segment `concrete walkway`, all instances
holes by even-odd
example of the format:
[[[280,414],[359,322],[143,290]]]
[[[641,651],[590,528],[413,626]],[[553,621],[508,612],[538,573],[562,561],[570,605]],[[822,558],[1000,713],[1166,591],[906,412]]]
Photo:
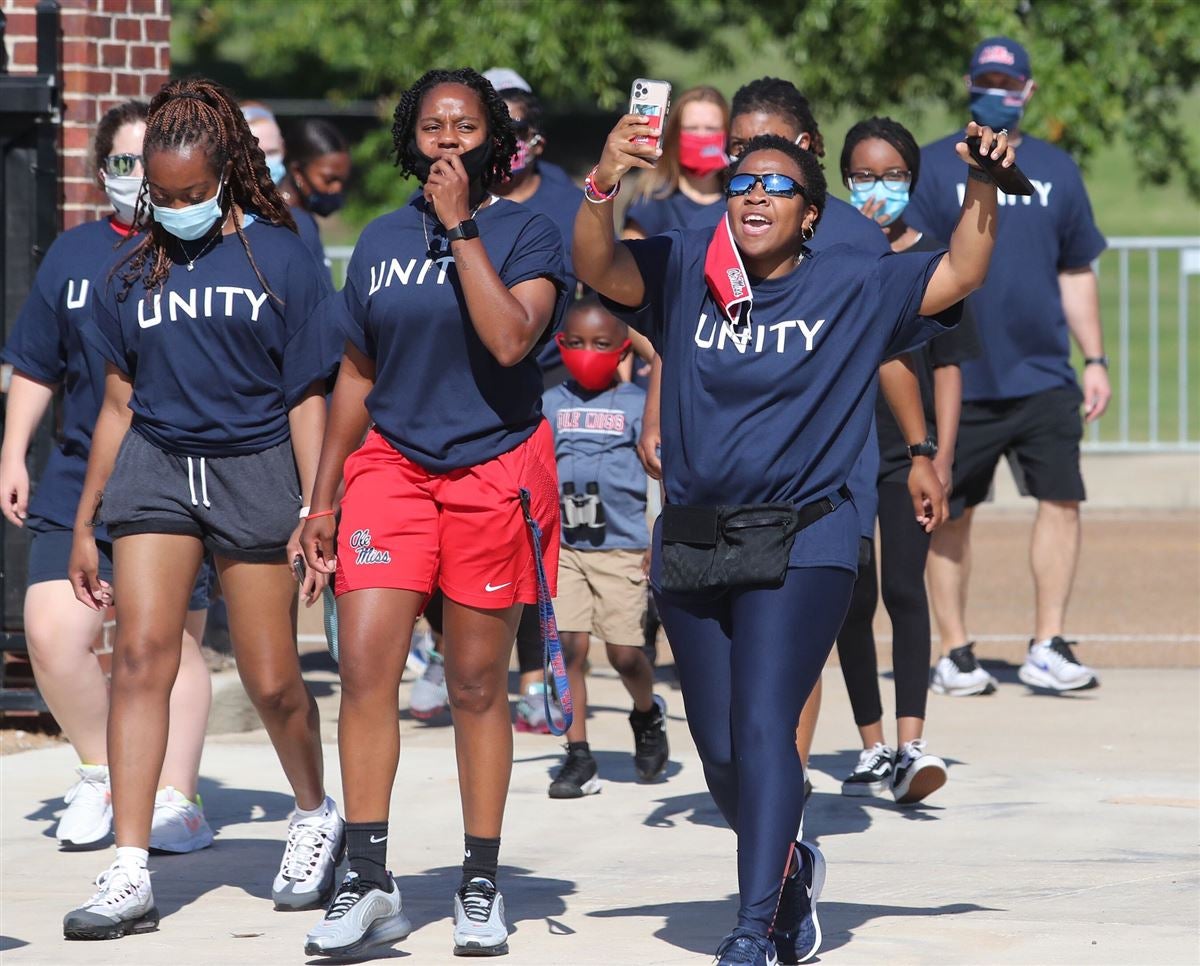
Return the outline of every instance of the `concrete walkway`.
[[[1068,698],[1035,696],[1015,680],[1015,668],[998,667],[1004,685],[992,698],[930,698],[930,747],[951,762],[951,782],[923,807],[902,811],[888,801],[843,799],[838,784],[856,757],[854,731],[838,670],[827,671],[825,707],[812,763],[815,791],[805,825],[829,858],[830,874],[820,910],[826,936],[820,963],[1195,963],[1200,960],[1200,810],[1200,671],[1190,669],[1107,670],[1102,689]],[[676,690],[660,685],[670,704],[673,760],[665,783],[649,787],[634,782],[624,693],[610,671],[593,675],[591,737],[607,781],[600,796],[559,803],[546,798],[547,774],[559,751],[555,739],[519,735],[503,852],[502,884],[510,912],[512,963],[622,966],[705,963],[736,917],[733,841],[707,795]],[[91,879],[111,861],[111,852],[60,854],[50,836],[73,763],[68,746],[3,757],[0,828],[0,961],[7,964],[299,964],[312,915],[275,913],[268,898],[292,801],[264,734],[258,731],[212,737],[205,758],[202,791],[218,842],[205,853],[151,860],[162,925],[158,933],[110,943],[65,943],[60,917],[90,894]],[[401,771],[394,794],[391,858],[417,931],[387,957],[423,964],[452,963],[448,915],[462,845],[451,731],[405,722]],[[334,732],[336,680],[316,655],[305,659],[323,710],[331,788],[339,793]],[[220,675],[218,703],[227,717],[242,700],[233,675]]]

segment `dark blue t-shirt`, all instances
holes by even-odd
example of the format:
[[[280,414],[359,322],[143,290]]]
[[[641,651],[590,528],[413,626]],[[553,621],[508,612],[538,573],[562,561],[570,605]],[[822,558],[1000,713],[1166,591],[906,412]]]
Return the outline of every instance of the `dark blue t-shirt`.
[[[297,226],[297,230],[301,240],[312,254],[317,264],[323,268],[327,284],[332,288],[332,280],[331,265],[324,248],[321,238],[319,228],[314,216],[305,209],[295,206],[290,209]]]
[[[79,331],[89,315],[95,285],[93,278],[100,267],[111,261],[122,237],[106,219],[81,225],[59,236],[48,250],[38,270],[33,287],[18,315],[1,357],[18,371],[40,382],[63,385],[61,433],[31,499],[27,525],[34,531],[73,526],[85,475],[92,434],[104,394],[105,359],[82,339]],[[96,530],[97,539],[108,539],[101,529]]]
[[[244,229],[255,263],[276,299],[265,291],[237,234],[224,235],[188,269],[176,245],[169,246],[173,263],[168,279],[158,291],[148,293],[139,279],[120,302],[122,267],[110,279],[108,266],[97,276],[93,318],[84,327],[84,338],[133,381],[131,428],[161,450],[180,455],[218,457],[257,453],[289,439],[288,410],[299,402],[308,386],[328,376],[326,347],[315,324],[309,324],[314,309],[328,290],[310,252],[292,230],[255,220]]]
[[[646,285],[646,304],[630,320],[644,330],[663,357],[662,418],[664,484],[669,503],[701,505],[783,502],[802,505],[832,494],[844,483],[868,439],[880,362],[944,332],[944,325],[917,314],[926,286],[943,253],[872,255],[844,244],[808,256],[786,278],[752,281],[754,304],[739,329],[724,320],[704,281],[704,261],[711,234],[707,231],[675,232],[625,244],[634,256]],[[793,566],[833,566],[856,571],[860,525],[852,500],[798,534],[791,559]]]
[[[1030,197],[1001,195],[996,243],[985,285],[967,299],[978,323],[982,355],[962,365],[964,401],[1020,398],[1076,383],[1070,361],[1069,337],[1058,281],[1059,272],[1088,266],[1107,246],[1097,227],[1078,167],[1064,151],[1024,133],[1017,151],[1017,162],[1036,188]],[[950,238],[959,216],[966,180],[966,165],[957,157],[953,146],[963,138],[959,132],[922,148],[920,181],[904,216],[912,225],[939,238]]]
[[[646,523],[647,479],[636,449],[641,427],[646,392],[630,383],[618,382],[611,388],[597,392],[584,390],[571,379],[545,392],[542,407],[554,433],[556,458],[560,483],[574,482],[577,493],[584,493],[587,483],[597,482],[607,522],[599,540],[586,539],[597,531],[576,532],[585,528],[562,531],[562,544],[582,550],[644,550],[650,542]]]
[[[625,228],[634,227],[631,222],[647,237],[663,233],[669,230],[715,226],[727,209],[726,200],[722,198],[712,203],[704,204],[694,201],[681,191],[677,190],[664,198],[653,197],[639,199],[631,203],[625,214]]]
[[[444,228],[419,196],[401,208],[371,221],[359,238],[349,264],[345,288],[331,300],[346,337],[377,364],[375,383],[366,405],[380,433],[399,451],[429,471],[440,473],[485,462],[516,447],[533,433],[541,419],[542,376],[533,351],[515,366],[503,367],[482,343],[470,319],[455,262],[446,245]],[[547,330],[554,328],[566,303],[562,237],[549,218],[505,199],[495,199],[474,216],[489,259],[507,288],[535,278],[548,278],[558,289],[558,303]],[[431,244],[445,254],[429,259]]]

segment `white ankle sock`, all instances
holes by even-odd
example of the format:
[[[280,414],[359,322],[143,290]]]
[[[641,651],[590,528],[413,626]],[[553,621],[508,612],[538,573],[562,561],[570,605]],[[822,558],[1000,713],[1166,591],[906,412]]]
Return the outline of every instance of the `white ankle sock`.
[[[1035,641],[1035,646],[1039,647],[1042,646],[1046,646],[1052,643],[1053,638],[1045,638],[1047,639],[1039,640]]]
[[[116,847],[116,863],[126,867],[130,867],[145,870],[148,862],[148,850],[136,847]]]
[[[303,809],[296,805],[293,814],[295,819],[323,817],[327,814],[329,800],[327,796],[316,809],[308,810]]]

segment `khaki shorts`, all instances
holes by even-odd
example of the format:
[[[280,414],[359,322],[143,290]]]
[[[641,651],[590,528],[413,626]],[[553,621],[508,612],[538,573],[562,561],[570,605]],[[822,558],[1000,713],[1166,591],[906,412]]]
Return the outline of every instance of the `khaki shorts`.
[[[642,646],[644,639],[643,626],[647,608],[647,583],[642,573],[643,551],[628,550],[582,551],[565,546],[560,550],[557,596],[554,602],[558,629],[563,632],[587,632],[612,645]]]

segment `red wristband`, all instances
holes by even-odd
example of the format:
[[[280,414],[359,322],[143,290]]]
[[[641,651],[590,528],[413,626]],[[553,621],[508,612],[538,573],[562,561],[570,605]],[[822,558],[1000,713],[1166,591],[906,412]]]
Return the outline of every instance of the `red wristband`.
[[[310,511],[306,518],[307,520],[311,520],[327,516],[334,516],[336,511],[332,509],[316,511]]]

